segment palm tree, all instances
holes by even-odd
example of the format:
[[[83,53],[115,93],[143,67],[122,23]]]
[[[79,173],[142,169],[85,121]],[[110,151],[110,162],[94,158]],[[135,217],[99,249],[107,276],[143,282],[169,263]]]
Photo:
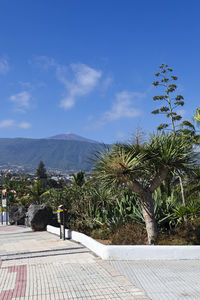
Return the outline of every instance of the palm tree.
[[[141,206],[145,222],[149,245],[156,243],[158,232],[154,212],[154,205],[152,196],[153,192],[157,189],[166,178],[169,172],[176,170],[185,170],[195,163],[193,159],[194,155],[192,146],[182,135],[178,135],[162,133],[160,134],[152,135],[147,142],[142,145],[116,144],[105,152],[96,154],[94,170],[94,176],[103,184],[106,189],[117,184],[125,185],[139,196]]]

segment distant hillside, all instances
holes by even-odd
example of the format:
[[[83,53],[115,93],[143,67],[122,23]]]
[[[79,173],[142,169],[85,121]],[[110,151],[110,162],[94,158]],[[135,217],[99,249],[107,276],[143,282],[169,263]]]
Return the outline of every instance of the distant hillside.
[[[83,137],[75,134],[71,132],[67,132],[67,133],[57,135],[50,137],[46,138],[49,139],[62,140],[66,140],[71,141],[71,140],[75,141],[79,141],[93,143],[99,143],[97,142]]]
[[[0,138],[0,165],[6,164],[13,165],[21,165],[27,168],[36,168],[40,160],[44,162],[46,167],[56,169],[67,171],[75,171],[82,170],[89,171],[91,168],[91,162],[89,160],[97,150],[103,150],[105,145],[83,141],[69,140],[47,139],[35,139],[13,138]]]

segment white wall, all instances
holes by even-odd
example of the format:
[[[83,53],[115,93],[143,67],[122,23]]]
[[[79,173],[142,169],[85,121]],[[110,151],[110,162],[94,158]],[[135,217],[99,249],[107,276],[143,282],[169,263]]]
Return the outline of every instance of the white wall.
[[[69,238],[84,245],[92,251],[97,255],[103,259],[110,260],[169,260],[192,259],[200,259],[200,246],[166,246],[132,245],[128,246],[124,245],[121,246],[117,245],[104,245],[98,242],[84,234],[66,229],[66,238]],[[60,229],[49,225],[47,227],[47,231],[59,235],[60,233]]]

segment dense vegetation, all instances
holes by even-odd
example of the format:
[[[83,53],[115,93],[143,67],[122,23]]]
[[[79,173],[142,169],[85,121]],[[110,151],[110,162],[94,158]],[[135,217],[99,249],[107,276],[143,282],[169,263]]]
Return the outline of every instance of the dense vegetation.
[[[78,174],[74,174],[74,179],[71,186],[67,186],[66,181],[56,182],[51,179],[47,179],[47,184],[44,189],[40,181],[27,181],[26,177],[18,181],[5,177],[2,179],[3,186],[7,188],[9,196],[9,205],[24,205],[28,208],[31,203],[41,204],[42,203],[51,205],[55,212],[60,204],[64,204],[68,211],[67,216],[67,226],[71,228],[88,234],[98,239],[108,239],[110,243],[135,244],[147,243],[147,238],[144,219],[139,197],[132,191],[123,185],[105,189],[102,183],[91,179],[88,180],[87,176],[83,176]],[[200,238],[199,234],[200,218],[200,167],[196,167],[185,179],[184,184],[187,204],[183,207],[181,196],[181,192],[177,178],[167,178],[163,184],[153,192],[154,212],[159,234],[158,239],[159,244],[167,243],[184,244],[200,244]],[[187,223],[185,223],[185,216],[187,216]]]

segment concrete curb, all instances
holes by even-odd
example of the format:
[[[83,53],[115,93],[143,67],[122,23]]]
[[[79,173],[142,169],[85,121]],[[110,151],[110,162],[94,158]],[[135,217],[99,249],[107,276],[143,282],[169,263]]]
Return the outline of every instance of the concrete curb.
[[[200,259],[200,246],[159,246],[137,245],[133,245],[128,246],[124,245],[121,246],[117,245],[104,245],[98,242],[92,238],[82,233],[77,232],[66,228],[65,235],[66,233],[66,238],[71,239],[82,244],[88,248],[92,251],[98,256],[106,260],[167,260],[196,259]],[[60,233],[60,229],[49,225],[47,227],[47,231],[54,234],[59,235]]]

